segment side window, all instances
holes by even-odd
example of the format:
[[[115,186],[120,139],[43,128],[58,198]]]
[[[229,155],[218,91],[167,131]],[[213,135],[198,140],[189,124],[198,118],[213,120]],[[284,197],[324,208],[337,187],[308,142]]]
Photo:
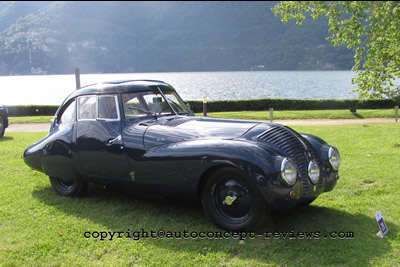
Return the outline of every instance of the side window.
[[[158,94],[157,95],[151,94],[153,95],[147,95],[143,96],[150,109],[153,113],[156,113],[161,114],[167,112],[165,113],[169,113],[171,112],[169,107],[167,103],[165,102],[163,97],[162,96]]]
[[[78,100],[78,120],[95,120],[96,118],[96,96],[85,96],[83,97],[79,97]]]
[[[58,124],[66,123],[75,121],[75,101],[73,101],[68,104],[68,105],[64,110],[61,115],[59,119]]]
[[[98,99],[98,118],[101,119],[117,120],[119,116],[118,115],[117,104],[117,100],[115,96],[99,96]]]
[[[147,111],[142,105],[139,100],[138,96],[140,96],[136,93],[132,93],[128,94],[123,94],[122,98],[124,105],[124,110],[125,116],[126,118],[139,116],[143,116],[147,115]]]

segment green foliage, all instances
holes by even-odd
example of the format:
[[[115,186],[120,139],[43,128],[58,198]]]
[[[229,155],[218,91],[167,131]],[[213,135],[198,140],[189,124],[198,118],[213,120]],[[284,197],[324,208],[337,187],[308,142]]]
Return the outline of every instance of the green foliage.
[[[274,108],[274,110],[324,110],[347,109],[351,108],[366,109],[377,109],[392,108],[398,103],[391,99],[377,99],[371,100],[347,99],[343,100],[323,99],[310,100],[296,99],[255,99],[253,100],[232,100],[208,101],[207,106],[207,111],[210,112],[243,111],[254,110],[252,111],[263,110],[267,110],[270,108]],[[202,112],[203,108],[203,104],[202,101],[187,101],[190,105],[192,110],[195,112]]]
[[[328,39],[336,46],[347,44],[347,49],[352,49],[355,53],[355,62],[352,70],[356,71],[356,77],[351,81],[357,84],[360,98],[370,98],[374,99],[379,98],[393,97],[400,94],[400,86],[393,82],[400,77],[400,2],[396,1],[282,1],[272,9],[275,15],[281,15],[281,20],[285,23],[291,20],[296,20],[296,24],[304,24],[307,14],[313,18],[317,19],[324,15],[329,19],[328,23],[330,27],[329,31],[331,35]]]
[[[393,108],[391,109],[357,109],[355,113],[351,113],[349,109],[341,110],[292,110],[288,111],[286,110],[278,111],[274,110],[273,115],[273,120],[304,120],[327,119],[358,119],[360,120],[372,118],[395,118],[395,112]],[[267,109],[263,111],[242,111],[220,112],[215,112],[207,113],[207,116],[212,117],[231,119],[256,120],[270,120],[270,113]],[[204,113],[197,113],[196,116],[202,116]]]
[[[25,106],[7,106],[9,112],[9,116],[11,117],[16,116],[14,117],[23,116],[39,116],[54,115],[58,107],[59,106],[51,105],[27,105]]]
[[[313,100],[301,99],[252,99],[248,100],[230,100],[208,101],[207,108],[208,112],[246,111],[252,110],[255,111],[264,111],[274,107],[274,110],[329,110],[354,108],[361,109],[383,109],[392,108],[396,105],[400,105],[400,99],[395,100],[391,99],[378,99],[372,100],[346,99],[342,100],[330,99],[317,99]],[[10,117],[31,116],[50,116],[54,115],[58,107],[54,105],[29,105],[25,106],[7,106]],[[203,111],[203,105],[202,101],[187,101],[194,113],[199,113]]]

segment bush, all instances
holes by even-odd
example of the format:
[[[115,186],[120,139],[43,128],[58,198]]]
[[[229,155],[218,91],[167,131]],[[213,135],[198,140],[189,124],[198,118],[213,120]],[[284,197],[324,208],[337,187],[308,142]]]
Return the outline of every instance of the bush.
[[[393,108],[395,105],[395,101],[391,99],[377,100],[370,100],[348,99],[343,100],[321,99],[314,100],[292,99],[255,99],[251,100],[232,100],[212,101],[208,101],[207,106],[207,112],[243,111],[256,111],[267,110],[270,108],[274,108],[274,110],[324,110],[347,109],[351,108],[362,109],[382,109]],[[187,101],[190,105],[192,110],[197,113],[203,111],[203,105],[202,101]]]
[[[26,106],[7,106],[9,112],[9,116],[11,117],[26,116],[43,116],[54,115],[58,107],[59,106],[49,105],[28,105]]]
[[[318,99],[314,100],[294,99],[252,99],[248,100],[231,100],[209,101],[207,105],[207,112],[243,111],[258,111],[267,110],[270,108],[274,108],[274,110],[329,110],[354,108],[359,109],[383,109],[392,108],[396,105],[399,105],[400,99],[367,100],[351,99],[338,100],[334,99]],[[43,116],[54,115],[58,107],[53,105],[49,106],[43,105],[31,105],[27,106],[7,106],[9,112],[9,116]],[[202,101],[185,101],[190,104],[192,110],[196,113],[203,112],[203,105]]]

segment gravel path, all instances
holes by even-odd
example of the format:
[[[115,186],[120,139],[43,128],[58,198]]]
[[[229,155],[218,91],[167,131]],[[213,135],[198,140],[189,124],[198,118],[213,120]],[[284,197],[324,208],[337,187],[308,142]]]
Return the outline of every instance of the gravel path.
[[[372,118],[370,119],[320,119],[298,120],[275,120],[272,122],[287,125],[335,125],[356,124],[381,123],[386,122],[395,122],[395,119],[387,118]],[[11,123],[5,132],[48,132],[50,128],[51,123],[37,123],[15,124]]]

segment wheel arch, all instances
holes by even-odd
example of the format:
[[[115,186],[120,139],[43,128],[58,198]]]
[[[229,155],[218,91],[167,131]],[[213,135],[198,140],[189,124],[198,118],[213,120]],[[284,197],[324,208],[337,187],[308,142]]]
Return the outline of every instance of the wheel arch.
[[[207,181],[213,174],[221,169],[228,168],[232,168],[237,170],[241,172],[244,176],[248,178],[249,183],[253,184],[263,196],[264,199],[267,203],[267,198],[264,193],[267,190],[261,190],[260,186],[261,187],[268,187],[267,179],[269,179],[268,175],[264,173],[260,173],[254,170],[255,166],[249,162],[226,162],[222,164],[215,165],[211,167],[204,171],[200,178],[198,182],[197,189],[197,195],[199,199],[201,199],[201,195],[204,187]]]
[[[229,167],[236,167],[232,164],[233,165],[229,164],[225,163],[226,164],[221,164],[213,166],[207,169],[201,176],[198,182],[197,189],[197,195],[200,200],[201,198],[201,194],[203,190],[204,186],[206,182],[212,175],[212,174],[221,169]]]

